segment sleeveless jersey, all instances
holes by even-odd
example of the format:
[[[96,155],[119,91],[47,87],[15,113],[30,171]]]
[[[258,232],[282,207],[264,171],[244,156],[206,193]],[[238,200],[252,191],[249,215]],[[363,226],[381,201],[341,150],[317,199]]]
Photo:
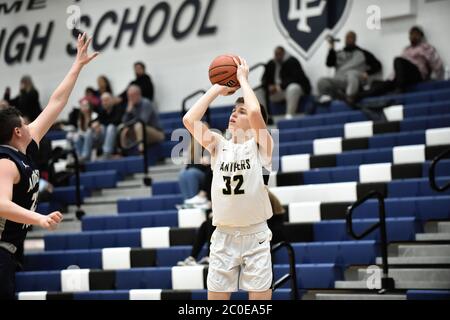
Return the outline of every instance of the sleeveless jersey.
[[[268,194],[268,190],[264,183],[263,176],[263,165],[267,168],[271,164],[263,164],[255,139],[253,138],[241,144],[236,144],[223,138],[217,143],[215,155],[211,160],[213,175],[211,194],[213,218],[213,225],[218,226],[225,226],[238,227],[254,225],[268,220],[273,214]]]
[[[28,146],[25,154],[10,146],[4,145],[0,145],[0,159],[5,158],[11,160],[16,166],[20,174],[20,182],[13,185],[13,197],[12,201],[16,204],[28,210],[35,211],[37,206],[37,202],[39,187],[39,171],[33,159],[38,154],[38,146],[34,140]],[[23,245],[29,226],[11,221],[0,217],[0,247],[5,249],[19,256],[23,253]]]

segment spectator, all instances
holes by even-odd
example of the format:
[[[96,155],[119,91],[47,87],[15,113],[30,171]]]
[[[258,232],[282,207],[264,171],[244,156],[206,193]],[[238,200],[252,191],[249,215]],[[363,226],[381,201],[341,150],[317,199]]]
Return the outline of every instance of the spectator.
[[[19,95],[15,98],[11,100],[10,93],[10,88],[6,88],[4,96],[4,100],[6,100],[10,106],[14,106],[22,113],[23,117],[27,118],[31,122],[35,120],[41,112],[41,106],[39,100],[39,94],[34,85],[30,76],[23,76],[20,82],[20,91]]]
[[[145,98],[153,102],[154,96],[154,90],[152,81],[150,75],[146,74],[146,68],[143,62],[137,62],[134,64],[134,68],[136,79],[130,82],[129,86],[133,85],[137,85],[141,91],[141,95]],[[127,90],[126,90],[119,96],[126,105],[127,103]]]
[[[267,107],[270,114],[270,108],[266,98],[272,102],[279,102],[286,101],[287,105],[286,118],[290,119],[295,114],[299,104],[300,99],[302,95],[309,95],[311,91],[310,81],[304,72],[300,63],[297,59],[288,54],[283,47],[279,46],[275,49],[274,59],[271,60],[266,64],[265,71],[262,78],[262,83]],[[259,100],[262,101],[261,96],[261,92],[259,92]]]
[[[202,203],[206,202],[206,197],[204,193],[200,193],[201,187],[205,179],[206,172],[211,170],[209,158],[203,156],[197,163],[195,153],[198,150],[204,153],[204,148],[191,136],[190,146],[188,152],[187,163],[186,168],[181,171],[179,175],[179,185],[185,204],[196,204],[200,201]]]
[[[84,98],[80,100],[80,112],[78,113],[77,126],[77,131],[68,135],[69,142],[70,140],[76,151],[80,161],[83,161],[90,158],[90,150],[85,142],[87,134],[92,122],[96,119],[97,115],[93,112],[91,107],[87,99]]]
[[[109,80],[106,76],[102,75],[97,78],[97,84],[98,88],[97,93],[100,97],[105,93],[113,94],[111,85]]]
[[[367,82],[370,76],[379,73],[382,68],[381,64],[372,53],[357,46],[356,42],[357,36],[355,32],[350,31],[346,34],[345,41],[345,47],[341,50],[336,52],[334,46],[334,41],[330,36],[329,41],[330,48],[326,63],[327,67],[334,67],[336,70],[335,76],[331,78],[326,77],[319,79],[318,86],[319,101],[323,102],[331,100],[331,98],[344,100],[351,104],[355,102],[356,95]],[[326,96],[331,97],[325,100]]]
[[[101,103],[100,99],[99,94],[95,89],[91,87],[87,87],[85,91],[85,95],[84,99],[86,99],[92,108],[97,108],[99,107]]]
[[[268,225],[272,233],[272,237],[271,244],[273,245],[285,240],[283,229],[284,222],[285,218],[285,212],[286,212],[284,208],[281,204],[278,198],[269,190],[269,197],[272,207],[273,215],[268,221]]]
[[[160,124],[158,111],[151,101],[141,95],[141,90],[139,86],[135,85],[131,85],[127,91],[128,104],[124,115],[122,119],[123,122],[128,122],[134,120],[141,120],[146,124],[147,144],[157,143],[163,141],[165,137],[164,132]],[[143,141],[142,130],[140,123],[135,123],[133,130],[125,129],[123,130],[120,138],[122,146],[127,147],[130,143],[134,143],[137,141]],[[139,145],[139,151],[142,153],[144,149],[142,142]]]
[[[426,41],[423,30],[417,26],[413,26],[409,32],[409,37],[410,45],[405,48],[400,57],[394,58],[394,73],[390,80],[374,82],[369,90],[360,94],[358,98],[381,95],[393,91],[399,93],[403,93],[411,86],[420,82],[429,80],[433,78],[440,80],[444,78],[444,70],[443,63],[435,48]]]
[[[121,106],[115,104],[112,96],[110,93],[104,92],[101,97],[102,107],[96,109],[98,116],[91,124],[85,135],[82,157],[86,160],[91,160],[92,150],[102,147],[102,158],[107,159],[112,157],[115,147],[117,127],[121,122],[123,114]]]

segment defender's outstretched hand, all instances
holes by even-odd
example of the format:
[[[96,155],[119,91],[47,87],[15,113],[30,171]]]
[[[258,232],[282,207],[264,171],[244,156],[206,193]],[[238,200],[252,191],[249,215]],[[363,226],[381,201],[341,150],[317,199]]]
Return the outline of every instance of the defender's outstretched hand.
[[[89,56],[88,51],[89,46],[92,41],[92,37],[91,37],[87,39],[86,33],[83,33],[78,35],[77,46],[77,51],[76,62],[83,66],[87,64],[91,61],[96,57],[98,56],[99,52],[95,52]]]

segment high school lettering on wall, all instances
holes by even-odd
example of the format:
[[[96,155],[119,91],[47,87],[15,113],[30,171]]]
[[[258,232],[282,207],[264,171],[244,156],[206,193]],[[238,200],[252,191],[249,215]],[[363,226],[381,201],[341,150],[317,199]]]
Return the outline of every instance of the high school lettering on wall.
[[[114,10],[107,11],[98,17],[94,17],[89,13],[81,14],[79,28],[93,36],[93,50],[102,51],[110,49],[118,49],[123,46],[133,47],[139,38],[145,45],[151,45],[157,42],[169,27],[171,31],[171,36],[176,40],[183,40],[195,31],[198,37],[213,35],[217,32],[217,26],[211,24],[210,17],[214,9],[216,0],[186,0],[176,8],[168,1],[161,1],[150,7],[142,5],[137,8],[126,8],[121,12]],[[35,53],[39,50],[37,60],[45,60],[48,47],[55,27],[60,28],[65,27],[65,21],[52,21],[39,23],[33,26],[21,25],[13,29],[6,27],[0,28],[0,58],[8,65],[26,62],[32,62],[36,57]],[[46,5],[46,0],[38,0],[20,1],[0,3],[0,17],[17,14],[24,10],[32,11],[37,10],[41,11],[50,10]],[[76,54],[75,42],[76,37],[74,33],[73,42],[60,49],[71,57]],[[128,42],[124,42],[123,38],[127,33],[129,38]]]

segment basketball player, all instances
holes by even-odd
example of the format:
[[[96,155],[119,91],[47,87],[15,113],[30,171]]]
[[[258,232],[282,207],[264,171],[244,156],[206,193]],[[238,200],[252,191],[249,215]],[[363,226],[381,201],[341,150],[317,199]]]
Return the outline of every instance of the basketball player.
[[[226,140],[220,135],[209,130],[201,121],[209,105],[220,95],[230,95],[238,89],[215,84],[204,94],[186,114],[183,119],[184,124],[198,142],[210,152],[213,177],[211,194],[212,200],[213,224],[217,227],[211,238],[210,260],[207,283],[209,300],[230,300],[231,293],[240,289],[248,292],[250,300],[271,299],[272,269],[270,242],[272,235],[266,221],[273,215],[267,189],[263,180],[263,167],[270,169],[273,145],[273,141],[267,129],[264,117],[265,111],[258,101],[248,82],[249,67],[244,59],[234,60],[237,66],[237,77],[244,96],[238,99],[230,117],[228,129],[232,140]]]
[[[29,225],[37,225],[53,231],[63,218],[60,212],[53,212],[48,215],[42,215],[34,212],[37,206],[37,200],[39,185],[39,172],[34,160],[38,150],[39,142],[51,127],[66,104],[82,68],[99,54],[88,55],[87,51],[92,38],[86,41],[86,34],[78,36],[76,60],[67,75],[52,95],[47,106],[35,121],[26,126],[23,118],[18,110],[12,107],[8,107],[0,111],[0,299],[15,299],[15,272],[23,257],[23,246]]]

